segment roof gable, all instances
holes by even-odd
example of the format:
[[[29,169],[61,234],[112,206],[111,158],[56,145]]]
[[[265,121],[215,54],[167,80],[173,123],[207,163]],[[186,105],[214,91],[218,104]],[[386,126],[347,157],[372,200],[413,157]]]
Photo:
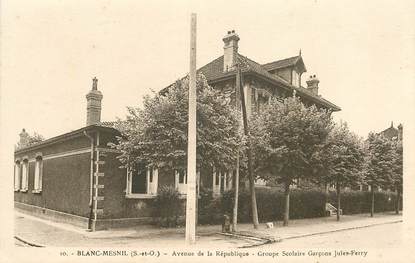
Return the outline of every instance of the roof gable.
[[[307,71],[303,60],[301,55],[297,55],[299,56],[296,56],[284,59],[271,62],[262,65],[263,68],[268,71],[290,67],[295,67],[295,66],[299,68],[301,73],[305,72]]]

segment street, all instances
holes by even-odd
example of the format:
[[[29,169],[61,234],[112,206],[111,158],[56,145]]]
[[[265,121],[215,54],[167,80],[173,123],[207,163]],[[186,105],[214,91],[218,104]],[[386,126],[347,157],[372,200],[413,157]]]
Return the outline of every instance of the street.
[[[261,249],[290,248],[394,248],[401,247],[403,242],[402,237],[402,222],[396,223],[373,226],[352,230],[348,230],[330,233],[299,238],[288,239],[281,242],[262,246]]]
[[[102,248],[121,247],[123,252],[131,256],[135,253],[152,252],[162,253],[165,259],[173,253],[189,253],[196,249],[211,253],[217,259],[231,259],[235,258],[247,260],[260,257],[264,260],[287,259],[297,262],[307,259],[315,259],[319,262],[330,262],[335,258],[346,260],[389,256],[406,245],[403,236],[405,227],[399,215],[387,214],[381,214],[373,218],[364,215],[345,216],[341,222],[337,222],[334,218],[320,218],[293,220],[288,228],[277,225],[275,229],[268,229],[263,226],[253,232],[251,224],[240,224],[240,232],[265,237],[275,237],[279,242],[264,245],[261,241],[244,238],[243,236],[236,237],[224,236],[217,233],[221,226],[200,226],[197,236],[196,246],[191,247],[185,247],[184,238],[184,229],[164,229],[152,226],[139,226],[131,228],[90,232],[64,224],[51,222],[16,212],[15,231],[15,246],[20,247],[27,247],[35,245],[41,245],[47,247],[66,247],[72,257],[87,256],[91,253],[104,253]],[[70,250],[70,248],[83,247],[86,249]],[[189,261],[195,256],[188,256]]]
[[[246,233],[252,236],[268,236],[283,241],[257,247],[265,249],[282,248],[308,248],[312,247],[321,248],[331,247],[352,248],[360,247],[367,248],[398,247],[402,245],[403,224],[400,217],[393,214],[380,214],[373,218],[364,215],[343,216],[342,221],[338,222],[333,217],[293,220],[288,227],[277,226],[273,229],[268,229],[263,226],[253,232],[251,224],[239,224],[240,233]],[[165,229],[152,226],[139,226],[131,228],[102,231],[90,232],[65,224],[55,223],[17,212],[15,218],[15,235],[27,241],[46,246],[64,246],[68,247],[75,246],[150,246],[154,247],[179,246],[184,245],[184,229]],[[258,242],[242,238],[233,238],[215,234],[220,231],[220,226],[199,226],[197,242],[198,246],[209,246],[213,243],[223,248],[230,248],[245,247],[254,245]],[[17,239],[16,245],[21,246],[26,245]]]
[[[88,232],[84,230],[65,224],[61,224],[39,219],[35,217],[18,213],[15,217],[15,235],[30,243],[37,245],[48,247],[83,247],[110,247],[114,246],[119,247],[147,247],[156,248],[177,247],[184,246],[184,229],[162,229],[146,226],[148,228],[139,227],[125,230]],[[215,234],[220,229],[197,234],[197,244],[202,247],[209,247],[213,243],[219,247],[236,248],[239,246],[246,246],[254,243],[256,241],[237,239]],[[19,247],[28,247],[30,245],[15,238],[15,245]]]

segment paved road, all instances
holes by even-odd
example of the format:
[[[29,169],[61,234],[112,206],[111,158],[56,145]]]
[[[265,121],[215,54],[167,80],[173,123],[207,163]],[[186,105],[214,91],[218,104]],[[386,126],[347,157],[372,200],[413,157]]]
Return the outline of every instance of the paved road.
[[[182,246],[184,242],[184,231],[171,231],[148,229],[148,233],[140,227],[131,229],[127,231],[115,231],[87,233],[82,230],[75,231],[69,227],[39,219],[23,214],[17,213],[15,217],[15,235],[27,241],[48,247],[53,246],[63,246],[67,247],[80,246],[100,247],[105,246],[124,246],[133,247],[140,246],[161,247]],[[401,237],[402,229],[402,223],[396,223],[331,233],[292,239],[285,239],[299,234],[316,233],[339,229],[339,223],[328,218],[321,219],[303,220],[299,222],[293,221],[290,227],[282,228],[275,228],[271,232],[267,229],[258,230],[264,234],[275,234],[278,238],[283,238],[283,242],[261,246],[261,248],[302,248],[349,247],[353,248],[360,247],[389,247],[399,247],[403,242]],[[205,247],[211,247],[213,243],[217,247],[225,249],[254,245],[257,241],[229,238],[217,235],[204,235],[200,234],[197,241],[198,246]],[[383,219],[389,219],[389,215],[374,219],[363,217],[344,218],[340,225],[346,228],[384,221]],[[16,242],[17,246],[25,246],[20,242]]]
[[[263,249],[286,248],[349,248],[396,248],[401,247],[403,243],[402,234],[403,228],[402,223],[393,223],[391,224],[387,224],[351,230],[330,233],[306,237],[284,240],[281,242],[262,246]]]
[[[151,235],[138,235],[133,231],[129,231],[124,235],[115,237],[105,236],[100,236],[99,230],[95,235],[90,234],[73,231],[69,228],[64,229],[50,224],[45,221],[34,218],[30,216],[20,214],[15,216],[15,235],[28,242],[48,247],[130,247],[152,247],[163,248],[184,246],[184,233],[164,233],[162,230],[157,233],[152,232]],[[235,239],[214,234],[209,235],[197,235],[197,242],[199,247],[210,247],[214,244],[219,247],[224,248],[236,248],[240,246],[256,243],[256,241]],[[15,239],[15,246],[30,246],[16,239]]]

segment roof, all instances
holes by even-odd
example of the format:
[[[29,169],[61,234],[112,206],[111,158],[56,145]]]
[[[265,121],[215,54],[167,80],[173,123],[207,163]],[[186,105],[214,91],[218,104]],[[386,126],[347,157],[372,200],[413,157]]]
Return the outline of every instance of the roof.
[[[96,126],[105,127],[116,129],[115,127],[117,122],[118,121],[103,121],[105,122],[101,122],[97,124],[96,125]]]
[[[303,72],[306,72],[306,69],[303,61],[301,55],[297,55],[299,56],[296,56],[280,60],[279,60],[261,65],[265,70],[269,71],[282,68],[291,67],[297,65],[299,62],[301,67],[303,68]]]
[[[264,66],[238,53],[238,59],[240,63],[242,72],[248,73],[252,73],[264,78],[273,84],[292,91],[296,90],[297,94],[301,97],[301,96],[311,100],[318,104],[323,105],[335,111],[340,111],[341,108],[320,96],[315,94],[303,87],[296,87],[292,85],[282,78],[274,74],[269,73],[264,67]],[[209,83],[216,82],[225,79],[235,76],[236,70],[224,72],[223,69],[223,55],[202,67],[197,70],[198,73],[203,73]],[[301,59],[302,62],[301,56],[285,59],[292,64],[293,58]]]
[[[392,122],[390,127],[386,129],[379,133],[381,134],[387,138],[391,139],[395,137],[398,137],[399,131],[398,129],[393,126],[393,124]]]
[[[93,130],[102,129],[109,131],[115,132],[117,131],[114,127],[115,121],[113,122],[101,122],[97,124],[86,126],[79,129],[62,134],[45,140],[31,145],[29,146],[20,148],[15,150],[16,155],[17,154],[42,147],[61,141],[75,137],[79,136],[79,134]]]

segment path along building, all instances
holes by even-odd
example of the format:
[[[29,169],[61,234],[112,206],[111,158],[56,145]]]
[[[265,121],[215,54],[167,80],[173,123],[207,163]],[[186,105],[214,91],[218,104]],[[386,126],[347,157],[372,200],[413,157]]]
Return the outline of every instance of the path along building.
[[[185,197],[186,185],[186,172],[171,171],[142,167],[133,173],[121,168],[120,163],[116,158],[119,153],[109,147],[107,143],[116,142],[116,136],[120,134],[113,126],[114,122],[101,122],[101,101],[103,97],[97,86],[97,79],[94,79],[91,91],[87,95],[87,119],[85,127],[54,137],[33,145],[28,145],[28,134],[23,130],[20,136],[19,148],[14,153],[14,191],[15,208],[51,219],[67,222],[95,230],[122,225],[126,226],[131,224],[148,223],[152,221],[152,203],[159,187],[166,185],[175,186]],[[239,63],[243,76],[243,84],[248,116],[254,111],[261,111],[261,107],[271,97],[282,98],[295,95],[300,97],[305,104],[328,109],[334,112],[339,111],[339,107],[325,99],[319,93],[319,81],[314,74],[306,81],[307,87],[301,87],[301,80],[306,68],[301,55],[264,64],[260,64],[238,53],[239,36],[233,31],[229,31],[223,39],[224,44],[223,55],[197,70],[204,74],[209,84],[235,100],[236,63]],[[211,188],[216,195],[232,187],[233,171],[212,171],[201,171],[198,177],[198,185]],[[168,93],[168,88],[162,91]]]

